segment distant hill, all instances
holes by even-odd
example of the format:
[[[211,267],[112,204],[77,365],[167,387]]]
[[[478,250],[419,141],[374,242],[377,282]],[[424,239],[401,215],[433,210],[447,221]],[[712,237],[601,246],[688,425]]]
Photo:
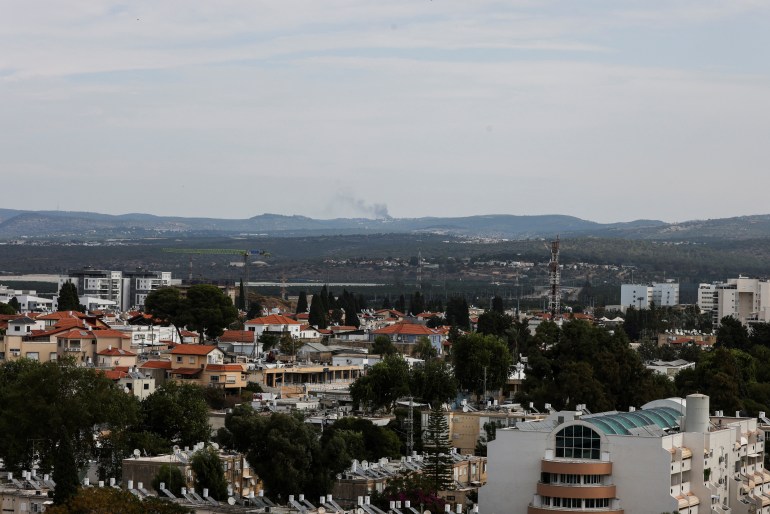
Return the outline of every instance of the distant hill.
[[[459,217],[388,218],[384,219],[342,218],[323,220],[294,215],[263,214],[247,219],[192,218],[157,216],[139,213],[113,215],[85,212],[0,210],[0,240],[23,238],[67,239],[95,239],[170,236],[182,238],[263,234],[274,237],[401,233],[427,233],[466,237],[481,237],[518,240],[556,237],[589,237],[668,240],[733,239],[752,239],[770,237],[770,215],[762,215],[669,224],[656,220],[638,220],[630,222],[603,224],[566,215],[484,215]]]

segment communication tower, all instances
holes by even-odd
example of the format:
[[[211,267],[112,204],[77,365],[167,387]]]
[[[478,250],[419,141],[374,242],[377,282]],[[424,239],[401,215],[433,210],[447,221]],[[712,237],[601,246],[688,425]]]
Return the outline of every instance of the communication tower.
[[[559,237],[557,236],[556,240],[551,242],[551,257],[549,265],[549,309],[552,321],[557,321],[560,311],[560,278],[559,255],[559,245],[560,247]]]

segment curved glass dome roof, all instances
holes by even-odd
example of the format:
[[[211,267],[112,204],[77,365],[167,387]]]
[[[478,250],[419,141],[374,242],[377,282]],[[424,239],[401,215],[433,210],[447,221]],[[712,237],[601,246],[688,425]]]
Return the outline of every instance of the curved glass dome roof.
[[[630,429],[639,428],[654,425],[664,430],[668,430],[679,426],[679,421],[681,414],[676,409],[669,407],[657,407],[649,409],[641,410],[630,412],[619,412],[611,414],[601,414],[593,416],[584,416],[582,420],[595,426],[606,434],[631,435]]]

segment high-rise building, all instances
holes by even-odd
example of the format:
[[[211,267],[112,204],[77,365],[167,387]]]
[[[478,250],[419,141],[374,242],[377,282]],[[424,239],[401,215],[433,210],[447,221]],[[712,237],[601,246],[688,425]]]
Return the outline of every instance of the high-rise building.
[[[513,428],[499,430],[488,448],[488,483],[480,492],[480,511],[486,514],[541,514],[561,512],[647,513],[676,512],[681,514],[714,513],[770,513],[770,474],[764,468],[764,432],[756,419],[726,416],[719,412],[709,417],[709,397],[697,394],[684,399],[674,398],[650,402],[637,411],[588,414],[584,411],[563,411],[554,413],[542,421],[520,422]]]
[[[79,297],[90,297],[115,302],[116,309],[120,311],[143,307],[145,298],[151,291],[172,284],[171,272],[151,271],[139,269],[126,272],[121,271],[99,270],[88,267],[76,270],[70,270],[67,276],[59,276],[59,287],[69,281],[76,285]]]
[[[714,324],[718,324],[723,317],[731,316],[747,326],[753,322],[770,322],[770,281],[739,276],[721,283],[707,284],[699,284],[699,290],[698,305],[702,312],[711,312]]]

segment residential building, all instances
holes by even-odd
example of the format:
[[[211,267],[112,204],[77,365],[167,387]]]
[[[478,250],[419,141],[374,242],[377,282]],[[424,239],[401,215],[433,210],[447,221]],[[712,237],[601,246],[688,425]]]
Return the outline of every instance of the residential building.
[[[166,465],[177,467],[185,478],[188,489],[194,489],[194,476],[190,462],[195,452],[204,447],[202,442],[194,447],[182,449],[176,448],[174,452],[170,454],[155,456],[138,456],[123,460],[123,481],[124,487],[130,482],[137,484],[141,483],[146,490],[151,491],[153,479],[157,476],[161,466]],[[240,453],[219,451],[219,455],[228,484],[231,488],[235,497],[247,497],[259,489],[259,480],[252,471],[244,456]],[[198,490],[199,495],[203,492]]]
[[[712,309],[712,316],[715,326],[724,317],[731,316],[747,326],[753,322],[770,322],[770,280],[754,279],[740,276],[737,278],[729,279],[725,282],[716,284],[714,293]]]
[[[383,491],[391,479],[401,477],[405,472],[422,473],[425,462],[423,456],[415,453],[411,456],[403,457],[399,460],[391,460],[384,458],[376,462],[359,461],[354,460],[349,468],[339,475],[333,487],[333,497],[342,507],[355,507],[360,497],[367,497]],[[452,451],[452,475],[454,482],[452,490],[438,492],[450,506],[464,505],[469,493],[477,491],[487,482],[487,458],[473,455],[462,455]]]
[[[383,335],[389,337],[393,343],[415,344],[422,337],[427,338],[440,355],[442,352],[441,343],[442,339],[442,335],[439,331],[430,328],[425,325],[401,321],[376,330],[372,330],[369,334],[369,340],[374,341],[379,336]]]
[[[653,304],[657,307],[670,306],[674,306],[679,304],[679,284],[670,280],[662,283],[642,284],[621,284],[621,304],[624,308],[633,307],[638,310],[647,309]]]
[[[709,417],[709,397],[695,393],[685,399],[674,398],[650,402],[637,411],[588,414],[583,411],[564,411],[552,413],[543,421],[518,423],[514,428],[497,430],[496,440],[488,444],[490,482],[480,492],[480,511],[491,514],[542,514],[560,512],[650,513],[675,512],[682,514],[713,513],[770,513],[770,474],[764,468],[764,433],[758,426],[756,419],[724,416],[720,411]]]
[[[183,344],[175,346],[170,352],[171,358],[170,364],[166,366],[165,361],[149,361],[141,366],[143,370],[151,362],[161,362],[170,379],[197,384],[206,387],[214,387],[229,390],[239,390],[247,385],[246,365],[242,364],[224,364],[224,351],[213,345]]]
[[[245,330],[254,332],[257,339],[265,332],[278,335],[288,334],[295,338],[299,338],[302,325],[302,323],[286,316],[277,314],[272,314],[268,316],[261,317],[246,321],[244,325]]]
[[[88,298],[90,303],[99,304],[98,299],[114,302],[114,306],[110,303],[100,304],[106,307],[112,306],[119,311],[126,311],[133,308],[142,308],[146,297],[149,293],[159,288],[174,285],[171,272],[153,271],[139,269],[132,271],[99,270],[87,267],[79,270],[70,270],[67,275],[59,277],[59,289],[65,282],[72,282],[77,287],[78,295],[82,298]]]
[[[290,366],[274,365],[260,369],[252,370],[250,377],[250,381],[258,383],[265,392],[278,394],[282,397],[293,396],[302,396],[311,392],[338,389],[347,390],[350,384],[363,374],[363,366],[357,365],[308,365],[297,364]]]
[[[79,363],[94,365],[98,364],[98,353],[112,348],[130,351],[130,337],[121,332],[107,329],[103,330],[91,330],[75,328],[57,335],[57,358],[72,357]],[[134,354],[134,364],[136,358]]]
[[[714,304],[716,289],[716,283],[699,283],[698,290],[697,305],[702,313],[713,312],[715,303]]]

